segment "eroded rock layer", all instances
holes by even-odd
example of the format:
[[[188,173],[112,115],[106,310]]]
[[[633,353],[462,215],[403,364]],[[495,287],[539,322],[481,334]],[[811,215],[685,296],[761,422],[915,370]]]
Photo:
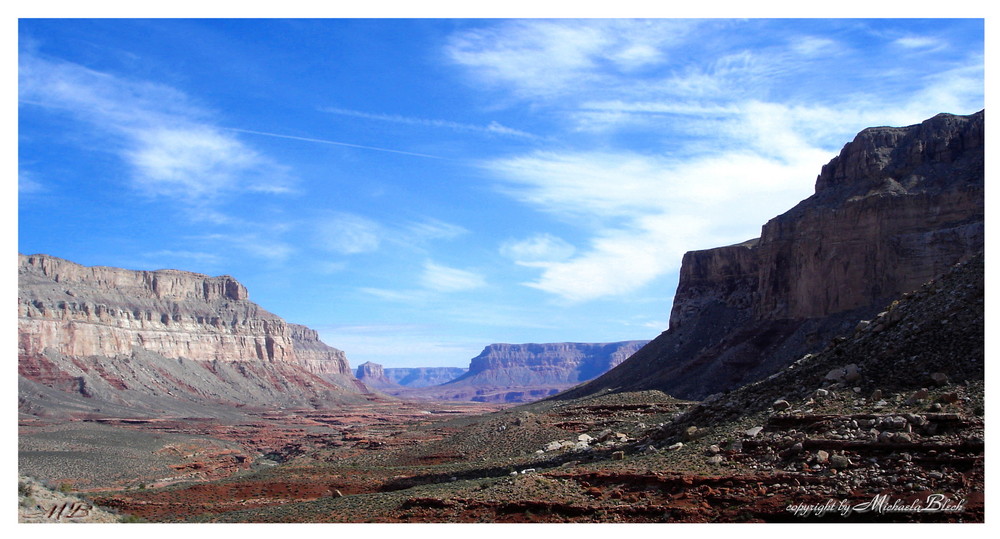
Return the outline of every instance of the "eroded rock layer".
[[[622,366],[574,392],[576,396],[606,389],[659,389],[682,398],[699,398],[755,381],[824,346],[833,337],[883,309],[887,303],[982,251],[984,244],[984,112],[966,116],[940,114],[918,125],[900,128],[884,127],[865,129],[825,166],[817,178],[815,194],[763,226],[761,237],[736,245],[685,254],[668,329]]]
[[[142,402],[142,395],[163,395],[182,399],[253,404],[302,403],[324,398],[334,393],[357,392],[364,388],[355,381],[344,353],[321,342],[314,330],[287,322],[250,301],[245,287],[230,276],[213,277],[179,270],[137,271],[107,267],[88,267],[47,255],[19,255],[18,333],[20,374],[33,382],[90,397],[99,397],[115,401]]]
[[[448,383],[452,385],[469,385],[489,387],[507,387],[575,384],[596,377],[624,361],[648,341],[626,341],[615,343],[564,343],[524,344],[492,344],[486,347],[481,354],[471,360],[469,372]]]

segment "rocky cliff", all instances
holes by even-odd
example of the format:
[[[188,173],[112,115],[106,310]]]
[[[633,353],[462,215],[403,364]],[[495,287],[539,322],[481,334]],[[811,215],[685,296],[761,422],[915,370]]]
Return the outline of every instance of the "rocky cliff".
[[[659,389],[683,398],[700,398],[763,378],[804,355],[823,347],[829,339],[884,308],[887,303],[984,250],[984,112],[966,116],[941,114],[918,125],[900,128],[884,127],[865,129],[820,171],[814,195],[764,225],[759,238],[735,245],[685,254],[668,330],[618,368],[569,394],[577,396],[605,389]]]
[[[569,343],[519,344],[490,344],[479,355],[472,359],[467,373],[451,381],[449,385],[467,385],[501,387],[529,386],[560,386],[571,385],[594,378],[618,365],[649,341],[626,341],[615,343]]]
[[[359,366],[357,378],[387,394],[409,399],[490,402],[528,402],[554,395],[583,381],[592,379],[624,361],[649,341],[627,341],[610,343],[492,344],[484,348],[483,352],[471,360],[469,369],[445,368],[413,369],[387,369],[383,372],[380,365]],[[407,382],[419,374],[422,381],[427,380],[428,372],[446,374],[448,378],[436,385],[411,383],[404,385],[396,381]],[[405,378],[393,378],[405,373]],[[373,384],[370,380],[385,380]]]
[[[627,341],[614,343],[491,344],[472,360],[466,373],[442,385],[407,391],[406,395],[416,398],[421,397],[442,400],[460,400],[482,402],[529,402],[556,394],[575,385],[598,376],[624,361],[649,341]]]
[[[343,352],[323,344],[313,330],[287,322],[249,301],[246,288],[230,276],[214,277],[176,270],[136,271],[107,267],[87,267],[47,255],[19,255],[19,291],[18,304],[19,372],[29,381],[92,397],[141,403],[143,394],[162,395],[191,400],[227,401],[242,404],[302,403],[335,393],[360,391]]]
[[[419,368],[384,368],[384,375],[392,382],[405,387],[416,388],[427,387],[447,383],[464,374],[469,370],[467,368],[451,367],[423,367]]]
[[[355,377],[367,386],[378,389],[396,387],[397,385],[387,378],[382,365],[371,361],[358,365]]]

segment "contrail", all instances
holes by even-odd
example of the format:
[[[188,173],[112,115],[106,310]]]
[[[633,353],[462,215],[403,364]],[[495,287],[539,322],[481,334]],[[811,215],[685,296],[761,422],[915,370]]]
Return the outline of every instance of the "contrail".
[[[264,132],[235,128],[227,127],[222,129],[244,133],[303,141],[310,142],[333,145],[350,147],[369,150],[393,153],[435,159],[445,159],[444,157],[405,151],[376,147],[326,140]]]

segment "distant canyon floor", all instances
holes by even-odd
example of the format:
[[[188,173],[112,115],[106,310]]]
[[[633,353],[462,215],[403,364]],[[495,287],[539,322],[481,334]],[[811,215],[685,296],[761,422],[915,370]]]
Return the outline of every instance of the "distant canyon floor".
[[[126,519],[155,522],[928,522],[983,521],[983,446],[973,433],[982,433],[982,384],[974,382],[933,389],[916,401],[907,393],[880,395],[878,404],[832,388],[823,402],[792,403],[787,410],[762,412],[675,434],[676,418],[698,406],[655,391],[601,395],[570,401],[549,401],[513,408],[477,403],[406,402],[378,398],[332,410],[242,410],[242,419],[76,417],[72,421],[23,417],[19,425],[19,472]],[[863,432],[868,424],[888,432],[915,434],[889,439],[868,439]]]

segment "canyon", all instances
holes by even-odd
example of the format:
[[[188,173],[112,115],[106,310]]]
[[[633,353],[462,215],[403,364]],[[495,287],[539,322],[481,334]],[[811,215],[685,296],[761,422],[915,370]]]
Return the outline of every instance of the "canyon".
[[[984,112],[967,116],[939,115],[915,126],[866,128],[820,171],[814,195],[763,225],[759,239],[685,254],[668,328],[654,340],[607,343],[491,344],[470,361],[470,369],[441,384],[407,388],[383,366],[368,361],[352,373],[344,353],[321,342],[315,330],[288,323],[254,304],[236,279],[169,270],[146,272],[83,266],[44,255],[19,256],[19,271],[19,502],[29,518],[44,519],[46,507],[22,492],[77,491],[84,501],[135,518],[166,522],[981,522],[985,519],[985,379]],[[873,511],[876,500],[916,507],[945,499],[950,510]],[[831,503],[865,509],[845,514],[795,510]],[[439,374],[429,369],[415,378],[426,382]]]

